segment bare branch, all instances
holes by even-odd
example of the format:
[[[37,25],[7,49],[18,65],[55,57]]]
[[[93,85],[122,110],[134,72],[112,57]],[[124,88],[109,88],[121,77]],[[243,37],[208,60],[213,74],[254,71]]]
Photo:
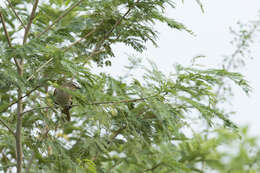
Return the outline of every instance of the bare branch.
[[[61,16],[60,16],[50,25],[42,32],[37,36],[39,38],[40,37],[48,31],[57,23],[66,16],[69,12],[80,4],[83,0],[80,0],[77,2],[69,8],[66,10],[65,11]]]
[[[20,17],[19,17],[14,8],[12,5],[10,0],[7,0],[9,5],[11,8],[16,17],[19,21],[23,27],[25,30],[26,28]]]
[[[38,4],[39,0],[35,0],[34,3],[32,11],[27,25],[25,29],[24,37],[23,40],[23,44],[25,44],[27,40],[28,36],[31,26],[33,20],[35,16],[35,14]]]

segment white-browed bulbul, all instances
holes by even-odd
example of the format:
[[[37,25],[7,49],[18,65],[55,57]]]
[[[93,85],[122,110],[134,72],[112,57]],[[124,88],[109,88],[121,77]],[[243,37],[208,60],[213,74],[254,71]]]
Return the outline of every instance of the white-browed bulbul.
[[[70,118],[71,119],[69,110],[72,108],[72,97],[69,93],[62,89],[63,88],[65,88],[71,90],[80,89],[76,84],[71,81],[66,81],[68,82],[64,82],[64,84],[62,84],[60,89],[56,88],[54,91],[54,99],[55,103],[61,106],[62,107],[62,111],[61,112],[67,115],[66,119],[68,120],[66,121],[70,121]]]

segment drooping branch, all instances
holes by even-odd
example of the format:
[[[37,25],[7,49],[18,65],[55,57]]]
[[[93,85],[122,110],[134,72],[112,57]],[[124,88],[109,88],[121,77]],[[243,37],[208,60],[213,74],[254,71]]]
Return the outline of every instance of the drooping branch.
[[[19,21],[23,27],[25,30],[26,28],[23,22],[16,12],[13,6],[12,5],[11,1],[9,0],[7,0],[9,5],[11,8],[11,9],[15,15],[16,17]]]
[[[80,4],[83,0],[80,0],[77,2],[69,8],[62,14],[50,25],[42,32],[36,37],[39,38],[44,34],[50,30],[53,26],[61,20],[72,10]]]
[[[229,61],[225,67],[224,65],[224,69],[228,71],[231,68],[232,64],[237,56],[239,55],[245,46],[247,46],[248,42],[246,41],[249,41],[249,37],[250,39],[253,35],[258,29],[260,25],[260,19],[258,19],[258,20],[250,31],[248,32],[246,40],[244,40],[239,44],[235,50],[231,55],[231,57]],[[220,84],[216,92],[216,96],[220,96],[219,95],[224,86],[223,83],[221,86]]]
[[[241,53],[242,48],[248,45],[246,44],[249,42],[242,41],[238,46],[234,52],[232,53],[231,58],[227,66],[226,65],[226,70],[229,70],[231,67],[232,63],[237,55],[240,53]],[[257,31],[259,26],[260,26],[260,19],[258,19],[258,20],[252,29],[248,32],[247,37],[246,39],[251,38],[256,31]]]
[[[25,44],[27,40],[28,36],[31,26],[33,20],[35,16],[35,14],[38,4],[39,0],[35,0],[34,3],[33,8],[31,14],[29,18],[29,20],[25,29],[24,37],[23,40],[23,44]]]

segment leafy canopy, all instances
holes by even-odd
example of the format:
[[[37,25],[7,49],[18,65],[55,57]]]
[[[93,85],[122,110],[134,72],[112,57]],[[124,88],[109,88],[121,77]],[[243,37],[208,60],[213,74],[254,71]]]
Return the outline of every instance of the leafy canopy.
[[[241,74],[229,72],[225,69],[200,69],[193,66],[187,68],[177,64],[175,72],[168,76],[164,75],[152,62],[150,67],[144,67],[137,62],[140,60],[131,60],[129,67],[130,71],[138,66],[146,70],[141,81],[133,77],[118,79],[104,73],[96,74],[91,72],[94,62],[99,66],[111,66],[110,58],[115,56],[112,46],[117,43],[122,43],[140,52],[145,50],[145,43],[149,41],[156,45],[157,32],[152,28],[156,22],[163,22],[173,29],[182,30],[193,33],[181,23],[164,15],[166,8],[175,8],[175,1],[169,0],[138,0],[134,1],[124,0],[47,0],[43,1],[21,0],[6,1],[1,10],[1,20],[3,25],[0,29],[0,91],[1,132],[0,144],[1,170],[5,171],[14,169],[16,162],[15,140],[11,133],[15,127],[16,116],[17,88],[23,92],[22,135],[23,159],[23,168],[32,172],[183,172],[198,171],[196,163],[202,163],[203,160],[193,160],[199,156],[204,157],[204,153],[198,153],[191,148],[196,137],[189,142],[185,142],[189,138],[184,134],[185,128],[192,129],[193,118],[208,127],[217,126],[223,126],[235,129],[236,127],[229,119],[227,113],[218,106],[216,91],[227,80],[232,81],[248,92],[250,88]],[[59,88],[64,79],[73,80],[81,86],[81,90],[73,91],[67,91],[73,96],[72,121],[68,122],[64,121],[64,116],[54,104],[52,94],[53,88]],[[19,75],[14,59],[23,61],[23,75]],[[210,141],[205,144],[207,147],[216,145]],[[33,17],[30,11],[36,7],[36,12]],[[197,0],[198,4],[202,7],[201,3]],[[28,28],[30,21],[32,25]]]

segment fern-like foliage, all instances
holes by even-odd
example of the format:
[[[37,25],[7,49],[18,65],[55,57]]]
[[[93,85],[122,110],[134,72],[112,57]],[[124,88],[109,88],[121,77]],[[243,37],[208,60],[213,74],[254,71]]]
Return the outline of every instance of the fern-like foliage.
[[[6,172],[15,170],[17,155],[17,135],[16,126],[17,116],[22,118],[21,140],[22,152],[22,168],[28,172],[156,172],[189,172],[196,171],[195,158],[204,157],[205,153],[200,153],[199,145],[194,145],[199,140],[206,144],[202,151],[210,152],[204,149],[215,144],[211,141],[205,142],[199,136],[188,142],[184,142],[188,139],[185,135],[184,128],[190,128],[191,116],[196,115],[200,123],[206,122],[205,127],[212,126],[223,126],[235,129],[236,125],[230,121],[227,113],[218,107],[216,94],[217,88],[227,80],[232,81],[243,88],[247,93],[251,90],[246,81],[241,74],[230,72],[226,69],[201,69],[176,65],[176,70],[171,76],[166,76],[151,62],[151,68],[141,66],[145,71],[141,81],[129,75],[128,78],[119,79],[103,73],[97,74],[92,73],[93,62],[100,66],[111,65],[110,58],[115,56],[115,51],[112,46],[118,43],[122,43],[140,52],[145,51],[147,42],[151,42],[156,46],[158,33],[153,27],[157,21],[165,23],[172,29],[182,30],[194,34],[180,22],[165,16],[164,11],[167,7],[175,8],[175,2],[171,0],[137,0],[133,1],[125,0],[46,0],[42,1],[22,0],[6,1],[6,5],[1,7],[0,50],[0,118],[1,122],[0,135],[0,170]],[[71,122],[66,122],[62,113],[55,105],[53,99],[53,91],[55,87],[61,89],[61,85],[64,80],[72,80],[80,86],[80,90],[73,91],[65,90],[74,97],[71,111],[72,117]],[[133,66],[128,68],[134,70],[138,65],[139,60],[133,60]],[[23,112],[17,115],[17,102]]]

